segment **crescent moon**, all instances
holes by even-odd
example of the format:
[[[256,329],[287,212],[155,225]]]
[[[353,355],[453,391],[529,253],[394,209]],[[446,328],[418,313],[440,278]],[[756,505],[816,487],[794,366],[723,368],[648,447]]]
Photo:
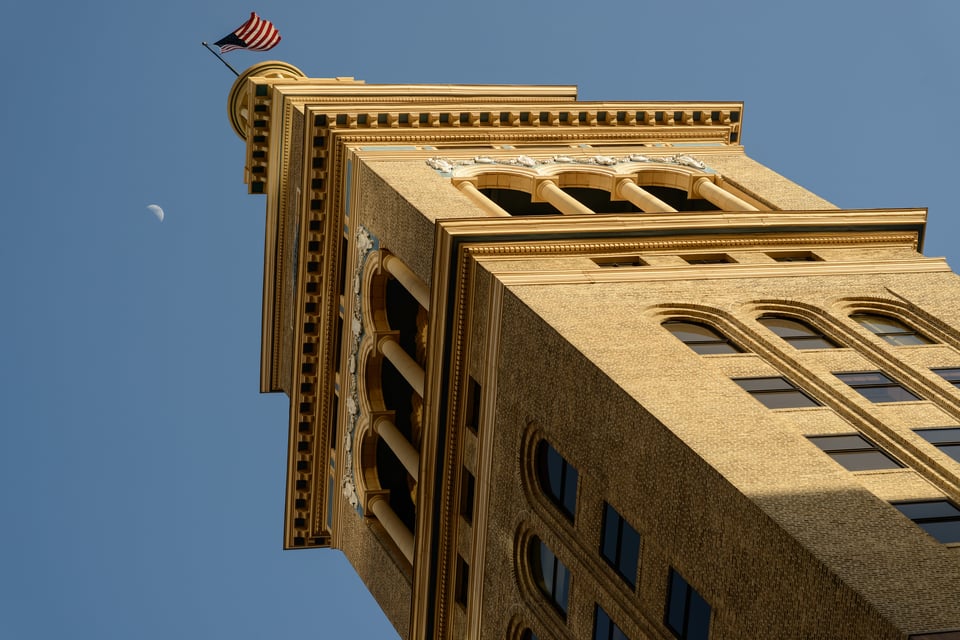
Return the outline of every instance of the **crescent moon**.
[[[146,207],[161,223],[164,219],[164,213],[163,209],[159,206],[155,204],[151,204]]]

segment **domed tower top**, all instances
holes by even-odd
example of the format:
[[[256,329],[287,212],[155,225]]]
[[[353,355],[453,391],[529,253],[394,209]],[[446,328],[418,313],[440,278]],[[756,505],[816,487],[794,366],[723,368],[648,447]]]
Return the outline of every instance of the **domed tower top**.
[[[288,63],[280,61],[264,61],[251,66],[238,76],[229,93],[227,109],[231,125],[241,139],[246,140],[250,109],[248,93],[244,91],[247,79],[251,77],[278,78],[305,78],[306,76],[300,69]]]

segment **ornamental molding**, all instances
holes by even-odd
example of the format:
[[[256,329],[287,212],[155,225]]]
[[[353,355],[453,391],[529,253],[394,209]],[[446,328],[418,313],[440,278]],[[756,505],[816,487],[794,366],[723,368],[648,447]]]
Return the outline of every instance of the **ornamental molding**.
[[[347,363],[348,387],[345,406],[347,414],[347,422],[342,441],[342,448],[344,459],[341,466],[343,473],[341,484],[341,494],[358,513],[362,515],[355,473],[354,458],[355,436],[360,415],[359,379],[358,381],[360,348],[366,333],[363,318],[363,275],[367,259],[378,247],[379,243],[362,224],[356,232],[356,248],[357,260],[354,270],[352,282],[352,290],[353,302],[349,333],[350,338],[349,355]]]
[[[649,157],[641,154],[629,154],[625,156],[597,155],[581,157],[566,155],[554,155],[550,158],[538,159],[523,154],[510,158],[505,158],[486,156],[476,156],[470,159],[449,159],[441,157],[428,158],[425,163],[442,175],[451,176],[458,168],[482,165],[533,168],[558,165],[581,166],[595,166],[608,167],[629,164],[669,165],[694,169],[710,173],[715,173],[703,162],[687,154]]]
[[[768,247],[799,246],[807,247],[822,246],[875,245],[903,245],[916,246],[916,233],[879,233],[874,235],[792,235],[751,238],[704,238],[686,239],[682,238],[618,240],[590,242],[567,241],[476,245],[469,248],[474,256],[487,256],[506,257],[527,255],[592,254],[615,254],[645,251],[681,251],[729,248],[758,249]],[[924,262],[935,261],[938,265],[934,270],[950,269],[942,260],[923,258]],[[802,263],[790,263],[796,266]]]

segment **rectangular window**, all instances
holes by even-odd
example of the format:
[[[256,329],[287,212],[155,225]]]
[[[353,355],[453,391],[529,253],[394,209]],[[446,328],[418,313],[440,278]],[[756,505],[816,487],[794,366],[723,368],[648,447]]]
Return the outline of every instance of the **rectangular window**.
[[[474,507],[475,480],[473,475],[465,466],[462,470],[461,480],[460,509],[460,514],[468,524],[472,524],[472,520]]]
[[[815,254],[809,251],[789,251],[785,252],[769,252],[767,255],[774,260],[778,262],[810,262],[819,261],[822,259]]]
[[[468,602],[469,570],[469,565],[458,553],[457,558],[455,584],[455,601],[466,608]]]
[[[918,397],[878,370],[868,372],[834,373],[838,378],[859,392],[862,396],[875,403],[898,402],[919,400]]]
[[[466,404],[465,426],[474,433],[478,433],[478,426],[480,414],[481,385],[471,376],[468,377]]]
[[[690,255],[680,256],[689,264],[695,265],[698,264],[713,264],[734,263],[735,261],[726,254],[699,254],[695,255]]]
[[[848,435],[812,436],[807,438],[845,468],[851,471],[858,471],[901,468],[902,466],[869,441],[857,434]]]
[[[608,256],[604,257],[595,257],[591,259],[599,266],[605,268],[632,267],[646,266],[646,263],[638,256]]]
[[[784,378],[778,376],[774,377],[746,378],[734,379],[736,383],[767,407],[773,409],[821,406],[819,403],[797,388]]]
[[[922,429],[915,432],[930,443],[958,462],[960,462],[960,427],[952,427],[950,428]]]
[[[629,640],[623,632],[611,619],[607,613],[599,605],[595,605],[595,613],[594,626],[592,640]]]
[[[933,369],[933,371],[942,377],[960,390],[960,368],[943,368],[941,369]]]
[[[960,542],[960,510],[954,504],[947,500],[935,500],[930,501],[899,503],[892,504],[904,515],[909,518],[927,533],[942,543],[955,543]]]
[[[691,587],[682,576],[671,567],[669,574],[665,620],[666,627],[678,638],[685,640],[706,640],[709,636],[709,627],[711,611],[711,607],[696,590]]]
[[[600,553],[610,565],[627,583],[631,588],[635,588],[640,549],[640,535],[611,505],[604,503]]]

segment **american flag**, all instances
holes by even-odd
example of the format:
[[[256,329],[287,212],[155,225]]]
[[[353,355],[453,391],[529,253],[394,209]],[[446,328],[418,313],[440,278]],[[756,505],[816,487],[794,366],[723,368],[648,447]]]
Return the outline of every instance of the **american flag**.
[[[252,12],[249,19],[232,33],[213,44],[220,46],[220,52],[225,53],[237,49],[243,49],[259,51],[265,51],[271,49],[279,43],[281,39],[279,32],[272,23],[259,17],[256,13]]]

